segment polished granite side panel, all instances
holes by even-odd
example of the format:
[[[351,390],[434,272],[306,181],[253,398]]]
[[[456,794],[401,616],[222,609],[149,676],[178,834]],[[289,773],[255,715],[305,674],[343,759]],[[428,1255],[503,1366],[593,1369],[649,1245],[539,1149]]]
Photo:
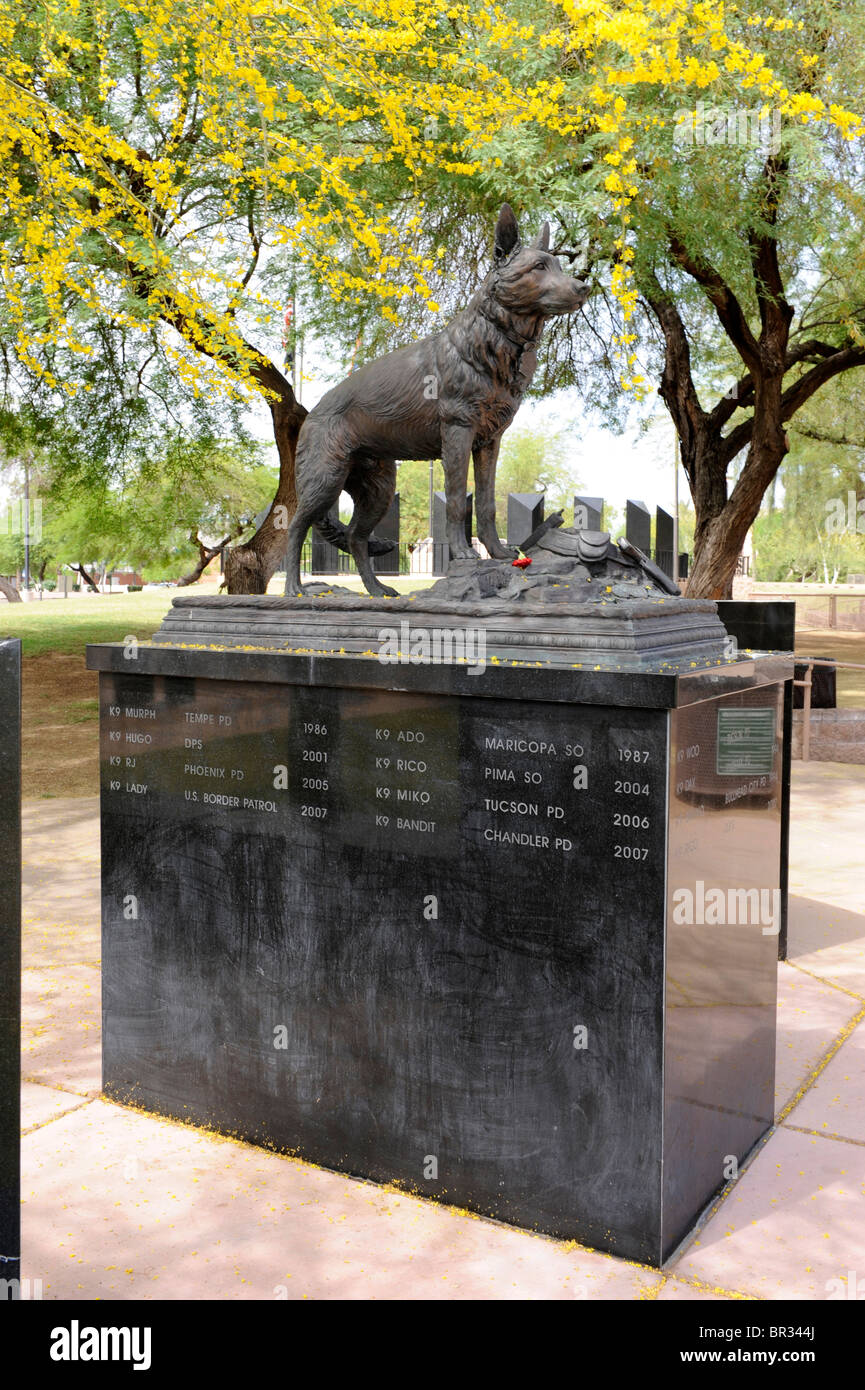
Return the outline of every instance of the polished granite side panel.
[[[767,652],[793,652],[795,647],[795,601],[757,599],[753,600],[722,600],[718,602],[718,613],[728,632],[736,638],[739,648]]]
[[[21,916],[21,645],[19,639],[0,640],[0,1258],[0,1278],[17,1279],[20,1267],[20,1117]]]
[[[624,1255],[657,1263],[661,1242],[661,1090],[667,714],[660,711],[150,675],[102,674],[103,970],[105,1087],[112,1096],[292,1150],[319,1162]]]
[[[671,714],[666,963],[666,1006],[663,1251],[666,1258],[686,1233],[700,1210],[734,1173],[734,1169],[770,1126],[773,1118],[778,930],[781,921],[780,876],[783,685],[776,685],[690,705]]]
[[[729,634],[735,637],[740,649],[748,648],[763,652],[794,652],[796,602],[765,599],[752,601],[722,600],[718,602],[718,612]],[[782,753],[781,792],[781,857],[780,878],[782,917],[778,940],[778,959],[787,959],[790,803],[792,758],[793,668],[791,664],[779,677],[785,681],[784,706],[784,735]]]

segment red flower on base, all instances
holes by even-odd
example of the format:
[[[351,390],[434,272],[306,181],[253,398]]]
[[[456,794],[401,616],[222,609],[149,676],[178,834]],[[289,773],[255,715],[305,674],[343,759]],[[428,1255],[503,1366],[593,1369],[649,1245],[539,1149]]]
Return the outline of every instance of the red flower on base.
[[[531,557],[521,557],[516,559],[512,562],[512,566],[523,569],[531,565],[532,561]]]

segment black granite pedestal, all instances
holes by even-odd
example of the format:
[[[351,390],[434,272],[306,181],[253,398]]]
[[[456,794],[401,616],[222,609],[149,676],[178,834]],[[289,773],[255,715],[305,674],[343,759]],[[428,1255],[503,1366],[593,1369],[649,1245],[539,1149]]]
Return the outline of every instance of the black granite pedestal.
[[[0,1287],[2,1300],[17,1299],[19,1294],[20,1262],[20,1081],[21,962],[21,645],[18,639],[0,640]]]
[[[783,664],[768,658],[665,673],[510,665],[382,664],[374,658],[129,644],[88,648],[88,665],[101,671],[104,1078],[108,1095],[488,1215],[658,1266],[773,1121]]]

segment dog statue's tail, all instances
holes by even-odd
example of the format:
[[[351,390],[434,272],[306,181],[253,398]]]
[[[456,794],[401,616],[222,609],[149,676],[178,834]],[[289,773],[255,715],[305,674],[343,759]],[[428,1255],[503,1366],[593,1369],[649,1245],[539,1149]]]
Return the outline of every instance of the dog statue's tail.
[[[346,553],[351,553],[347,538],[347,528],[334,517],[329,515],[314,523],[315,528],[324,539]],[[378,556],[389,553],[396,547],[397,542],[392,539],[378,539],[373,536],[368,540],[368,552],[370,556]]]

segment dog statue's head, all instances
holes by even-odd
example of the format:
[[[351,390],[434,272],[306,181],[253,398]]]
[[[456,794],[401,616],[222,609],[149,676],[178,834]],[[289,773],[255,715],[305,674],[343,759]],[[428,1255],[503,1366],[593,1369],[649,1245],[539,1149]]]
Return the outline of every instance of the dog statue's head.
[[[494,261],[491,290],[500,304],[516,315],[550,317],[571,313],[580,307],[589,296],[590,286],[563,272],[555,256],[550,253],[550,225],[545,221],[536,239],[527,245],[521,243],[515,215],[509,204],[505,203],[501,209],[495,231]]]

